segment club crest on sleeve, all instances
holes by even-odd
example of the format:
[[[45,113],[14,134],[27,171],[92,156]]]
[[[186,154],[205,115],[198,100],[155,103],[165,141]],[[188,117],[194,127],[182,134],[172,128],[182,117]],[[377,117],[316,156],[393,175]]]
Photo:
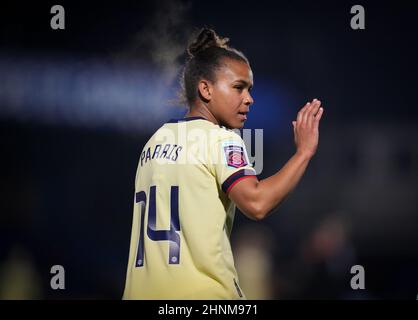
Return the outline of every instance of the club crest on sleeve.
[[[227,165],[231,167],[237,168],[242,167],[247,165],[247,162],[245,158],[243,147],[235,145],[229,145],[224,147],[224,149],[226,160]]]

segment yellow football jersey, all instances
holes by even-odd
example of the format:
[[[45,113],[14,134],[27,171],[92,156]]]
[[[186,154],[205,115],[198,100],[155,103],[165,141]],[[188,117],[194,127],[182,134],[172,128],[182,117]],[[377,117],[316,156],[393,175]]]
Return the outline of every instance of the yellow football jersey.
[[[239,135],[232,131],[199,117],[168,121],[152,136],[145,146],[140,157],[135,182],[135,195],[130,250],[124,295],[123,299],[244,299],[245,297],[240,288],[229,239],[233,223],[236,205],[227,196],[230,189],[241,179],[255,176],[255,171],[249,162],[244,142]]]

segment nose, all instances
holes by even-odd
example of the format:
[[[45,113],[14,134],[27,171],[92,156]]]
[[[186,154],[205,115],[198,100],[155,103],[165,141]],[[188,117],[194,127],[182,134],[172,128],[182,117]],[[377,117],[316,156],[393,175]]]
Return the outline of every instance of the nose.
[[[254,101],[250,93],[249,92],[245,98],[244,103],[244,104],[248,106],[252,105],[254,102]]]

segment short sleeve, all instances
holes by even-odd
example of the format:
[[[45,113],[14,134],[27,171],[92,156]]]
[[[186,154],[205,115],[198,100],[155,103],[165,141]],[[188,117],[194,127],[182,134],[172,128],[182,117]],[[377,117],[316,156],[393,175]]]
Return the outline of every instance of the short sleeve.
[[[212,170],[218,183],[224,192],[228,193],[236,183],[243,179],[256,176],[256,172],[249,161],[248,155],[246,149],[245,144],[241,137],[232,131],[228,131],[222,128],[222,132],[211,146],[210,152],[211,154]]]

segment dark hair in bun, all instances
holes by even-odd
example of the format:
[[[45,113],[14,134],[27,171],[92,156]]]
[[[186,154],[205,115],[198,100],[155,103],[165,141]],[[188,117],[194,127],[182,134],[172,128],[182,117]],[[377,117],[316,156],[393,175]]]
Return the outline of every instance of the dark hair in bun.
[[[227,38],[222,38],[217,35],[214,30],[206,28],[202,28],[200,32],[197,37],[193,42],[188,45],[187,51],[190,57],[194,57],[200,52],[212,47],[228,48],[227,43],[230,40]]]
[[[204,28],[199,31],[196,37],[192,40],[187,49],[188,56],[183,73],[182,79],[183,97],[189,106],[192,106],[198,96],[198,83],[202,78],[214,82],[216,81],[215,71],[221,67],[223,58],[227,58],[244,62],[250,64],[243,53],[227,45],[229,39],[218,36],[214,30],[208,28]]]

